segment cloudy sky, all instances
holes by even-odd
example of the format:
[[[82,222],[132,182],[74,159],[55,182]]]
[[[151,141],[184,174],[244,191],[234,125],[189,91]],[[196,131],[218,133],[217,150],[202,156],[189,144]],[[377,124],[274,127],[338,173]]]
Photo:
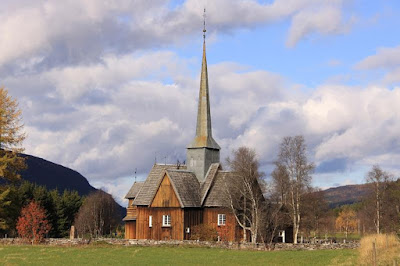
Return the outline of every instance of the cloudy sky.
[[[363,182],[366,172],[376,163],[396,175],[400,175],[400,3],[396,0],[375,1],[371,0],[194,0],[181,1],[153,0],[68,0],[62,1],[40,0],[0,0],[0,83],[19,101],[28,137],[24,144],[27,153],[67,166],[80,172],[96,187],[103,187],[121,201],[133,181],[135,168],[138,180],[144,179],[154,161],[172,163],[185,160],[185,147],[194,136],[202,47],[202,15],[204,4],[207,9],[207,52],[214,137],[222,148],[222,158],[226,158],[233,149],[243,145],[254,147],[267,174],[271,171],[271,163],[276,158],[280,141],[284,136],[304,134],[308,146],[309,158],[317,164],[313,184],[322,188]]]

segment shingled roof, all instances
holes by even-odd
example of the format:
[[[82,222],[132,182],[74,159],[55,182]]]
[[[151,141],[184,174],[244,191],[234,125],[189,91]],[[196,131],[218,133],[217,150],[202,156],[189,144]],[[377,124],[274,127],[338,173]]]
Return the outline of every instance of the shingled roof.
[[[132,199],[136,197],[141,188],[144,183],[143,181],[141,182],[134,182],[134,183],[128,192],[125,197],[125,199]]]
[[[197,178],[193,172],[179,170],[169,169],[166,172],[170,179],[182,207],[201,207],[200,196],[200,185]]]
[[[205,180],[201,185],[201,193],[200,191],[201,199],[201,203],[202,205],[207,195],[215,177],[220,167],[220,164],[218,163],[214,163],[212,164],[211,164],[206,176]]]
[[[207,194],[203,200],[202,206],[207,207],[217,207],[226,206],[226,197],[225,199],[226,191],[226,185],[225,181],[229,183],[229,179],[233,177],[233,172],[217,171],[217,172],[216,176],[215,176]]]
[[[204,182],[200,184],[194,173],[186,170],[186,167],[181,166],[178,170],[176,165],[161,165],[155,164],[151,170],[145,182],[136,182],[129,191],[126,197],[136,196],[133,202],[133,205],[142,205],[149,206],[151,203],[165,174],[167,174],[171,181],[180,203],[183,208],[190,207],[220,207],[226,205],[225,195],[226,193],[226,180],[232,178],[233,173],[220,170],[220,163],[215,163],[210,166],[208,173]]]
[[[163,172],[168,169],[176,169],[179,167],[176,165],[168,165],[154,164],[146,180],[143,184],[140,190],[137,194],[136,197],[133,202],[133,205],[146,205],[146,206],[150,205],[153,198],[157,190],[163,176],[162,175]],[[178,168],[182,169],[186,169],[185,165]]]

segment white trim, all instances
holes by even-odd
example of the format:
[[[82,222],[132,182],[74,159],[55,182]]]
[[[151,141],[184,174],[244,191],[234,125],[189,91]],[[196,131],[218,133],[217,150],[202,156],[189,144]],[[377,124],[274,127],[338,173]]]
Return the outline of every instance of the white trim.
[[[171,216],[169,215],[163,215],[162,224],[163,227],[170,227],[171,225]]]
[[[151,229],[152,225],[152,215],[150,215],[149,218],[149,226]]]
[[[217,219],[218,226],[225,226],[226,224],[226,214],[218,214],[218,221]]]

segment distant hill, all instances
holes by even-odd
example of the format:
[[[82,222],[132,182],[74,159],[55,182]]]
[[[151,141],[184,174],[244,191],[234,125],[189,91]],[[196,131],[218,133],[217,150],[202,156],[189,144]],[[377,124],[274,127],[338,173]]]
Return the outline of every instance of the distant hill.
[[[76,190],[81,196],[85,196],[97,190],[97,189],[90,185],[87,179],[78,172],[69,168],[63,166],[31,155],[21,154],[25,159],[27,165],[27,169],[20,172],[21,178],[35,184],[45,186],[48,190],[57,189],[61,194],[65,189],[70,190]],[[121,221],[127,210],[121,206],[117,203],[119,207],[121,215]]]
[[[26,159],[27,169],[20,172],[22,179],[26,180],[32,183],[37,183],[35,184],[46,186],[48,190],[54,189],[58,189],[61,193],[66,189],[71,190],[75,190],[81,195],[87,195],[92,192],[96,191],[96,188],[90,185],[86,178],[76,171],[58,164],[30,155],[22,154],[20,155]]]
[[[323,191],[326,199],[330,207],[333,208],[343,205],[356,203],[361,201],[369,192],[369,188],[367,184],[360,184],[358,185],[349,185],[332,188]]]

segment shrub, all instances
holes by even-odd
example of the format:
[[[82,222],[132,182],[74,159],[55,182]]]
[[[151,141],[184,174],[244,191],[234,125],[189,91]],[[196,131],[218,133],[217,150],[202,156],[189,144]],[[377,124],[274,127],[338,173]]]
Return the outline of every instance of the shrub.
[[[201,225],[194,226],[192,229],[192,231],[191,240],[210,241],[215,241],[218,239],[218,235],[216,230],[211,226],[206,224],[199,224]]]
[[[21,214],[17,222],[17,230],[20,237],[24,239],[32,241],[32,243],[37,243],[41,242],[46,234],[50,231],[51,227],[47,220],[46,214],[44,209],[40,205],[33,201],[32,201],[21,210]]]
[[[399,261],[399,257],[400,243],[398,237],[392,234],[374,234],[362,238],[360,242],[359,253],[360,253],[359,260],[359,265],[373,265],[374,260],[374,256],[373,243],[375,243],[376,257],[376,261],[377,265],[392,265],[394,260]]]

